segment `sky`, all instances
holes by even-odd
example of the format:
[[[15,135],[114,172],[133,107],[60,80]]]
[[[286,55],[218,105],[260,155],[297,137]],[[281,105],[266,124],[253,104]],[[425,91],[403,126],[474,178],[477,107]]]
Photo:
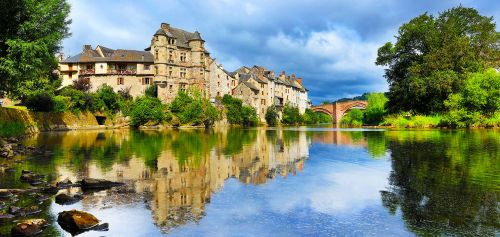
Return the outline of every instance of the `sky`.
[[[303,83],[309,90],[309,96],[313,104],[359,95],[365,92],[382,92],[387,91],[388,86],[384,77],[384,67],[374,65],[378,48],[388,41],[394,42],[397,31],[400,25],[423,13],[427,12],[435,15],[449,8],[460,5],[477,8],[482,15],[494,17],[497,22],[500,17],[500,0],[301,0],[163,0],[145,0],[141,1],[127,0],[114,1],[108,0],[69,0],[72,7],[70,15],[72,22],[70,29],[73,35],[63,41],[63,52],[67,55],[74,55],[82,51],[83,44],[100,45],[115,49],[129,49],[142,50],[148,46],[155,31],[165,22],[174,27],[192,31],[198,30],[205,41],[205,45],[213,57],[226,69],[232,71],[244,65],[248,66],[259,65],[279,73],[284,70],[287,74],[294,73],[303,79]]]

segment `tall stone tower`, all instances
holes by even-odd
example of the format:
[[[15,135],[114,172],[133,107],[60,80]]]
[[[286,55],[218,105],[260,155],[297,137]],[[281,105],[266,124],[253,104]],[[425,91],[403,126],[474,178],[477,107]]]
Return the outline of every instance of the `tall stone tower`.
[[[152,38],[151,45],[147,50],[151,50],[154,58],[154,81],[158,86],[158,97],[165,103],[171,102],[180,91],[189,92],[199,90],[202,96],[208,96],[208,89],[209,69],[208,65],[210,54],[204,47],[204,41],[201,37],[200,33],[196,31],[193,33],[180,29],[175,28],[163,22]]]

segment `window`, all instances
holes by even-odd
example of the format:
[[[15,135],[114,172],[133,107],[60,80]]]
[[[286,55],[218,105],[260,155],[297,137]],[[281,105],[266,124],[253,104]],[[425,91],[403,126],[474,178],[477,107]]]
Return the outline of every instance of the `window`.
[[[149,64],[145,64],[144,66],[144,70],[150,70],[150,65]]]
[[[180,77],[182,78],[186,78],[186,68],[181,68],[180,71]]]
[[[155,36],[155,41],[158,41],[159,37],[157,36]]]
[[[261,84],[261,88],[264,88],[264,84]]]
[[[152,83],[152,78],[142,78],[142,85],[151,85]]]
[[[265,105],[266,104],[266,100],[265,99],[261,99],[261,105]]]
[[[187,59],[186,54],[185,52],[181,52],[180,55],[180,61],[182,62],[186,62],[186,57]]]
[[[157,61],[159,56],[157,55],[159,54],[159,50],[155,50],[155,58]]]
[[[217,82],[217,86],[220,87],[220,82]]]
[[[204,72],[203,68],[200,68],[200,75],[203,75]]]
[[[68,64],[68,69],[71,70],[72,70],[73,64],[71,63]]]
[[[155,74],[158,75],[159,73],[158,66],[155,66]]]
[[[117,85],[124,85],[124,78],[117,78]]]
[[[173,71],[172,67],[169,67],[169,76],[172,76],[173,72]]]
[[[169,85],[169,90],[172,91],[173,89],[173,85]]]
[[[71,79],[72,79],[72,72],[69,72],[68,74],[68,78]]]
[[[264,95],[264,91],[261,91],[261,95]]]
[[[186,89],[186,84],[180,84],[180,91],[185,91]]]

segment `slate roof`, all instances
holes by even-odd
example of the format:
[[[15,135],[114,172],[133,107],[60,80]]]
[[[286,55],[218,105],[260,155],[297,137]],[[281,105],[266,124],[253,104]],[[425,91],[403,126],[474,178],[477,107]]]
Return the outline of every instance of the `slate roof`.
[[[259,91],[259,89],[251,83],[247,81],[243,81],[242,84],[246,85],[246,86],[255,91]]]
[[[101,46],[99,46],[104,56],[103,58],[95,49],[88,49],[76,55],[63,60],[61,63],[70,63],[93,62],[129,62],[150,63],[154,63],[153,56],[150,52],[145,51],[129,50],[119,49],[115,50]]]
[[[176,45],[179,47],[190,48],[188,42],[194,40],[199,40],[204,41],[198,31],[193,32],[189,32],[184,30],[172,27],[167,28],[169,29],[158,29],[154,35],[164,35],[171,38],[175,38],[176,40]]]

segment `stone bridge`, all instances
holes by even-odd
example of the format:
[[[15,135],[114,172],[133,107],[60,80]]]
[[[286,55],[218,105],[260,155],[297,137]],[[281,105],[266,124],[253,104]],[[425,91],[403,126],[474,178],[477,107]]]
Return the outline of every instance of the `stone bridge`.
[[[354,101],[349,101],[337,102],[330,104],[324,104],[316,106],[312,106],[311,109],[315,112],[320,112],[325,113],[331,116],[334,124],[338,124],[345,113],[354,108],[357,108],[362,110],[366,109],[366,107],[368,103],[367,101],[357,100],[352,100]]]

